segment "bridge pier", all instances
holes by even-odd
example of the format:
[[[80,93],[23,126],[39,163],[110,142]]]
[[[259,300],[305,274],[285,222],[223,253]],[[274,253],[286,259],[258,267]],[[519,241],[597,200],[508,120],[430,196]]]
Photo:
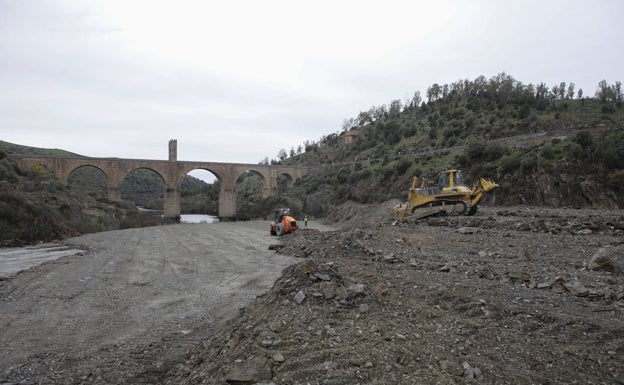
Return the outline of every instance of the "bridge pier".
[[[226,187],[225,183],[222,182],[219,197],[219,209],[218,216],[221,221],[231,221],[236,219],[236,195],[233,187]]]
[[[276,194],[278,190],[277,181],[275,178],[270,179],[272,180],[265,181],[262,194],[263,198],[267,198]]]
[[[180,222],[181,208],[181,200],[180,185],[182,178],[177,160],[177,140],[173,139],[169,141],[169,150],[167,170],[166,175],[160,175],[162,176],[166,186],[163,203],[163,217],[168,220],[172,220],[176,222]]]
[[[167,186],[164,199],[163,206],[163,214],[164,218],[172,220],[179,222],[181,213],[180,198],[180,193],[179,189],[172,186]]]
[[[108,191],[107,198],[109,201],[116,202],[120,202],[121,200],[121,194],[120,190],[118,186],[113,187],[109,185],[108,187]]]

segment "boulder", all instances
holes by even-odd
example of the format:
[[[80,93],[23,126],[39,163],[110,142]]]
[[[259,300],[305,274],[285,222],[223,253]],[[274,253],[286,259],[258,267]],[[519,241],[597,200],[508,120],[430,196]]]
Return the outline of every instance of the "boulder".
[[[479,228],[475,227],[461,227],[457,229],[457,232],[461,234],[474,234],[479,232],[480,230]]]
[[[592,257],[590,261],[587,266],[588,270],[599,271],[603,271],[612,272],[615,270],[615,266],[610,256],[612,250],[605,248],[600,248]]]
[[[241,385],[246,384],[252,384],[264,381],[271,380],[272,376],[271,369],[268,360],[264,357],[256,356],[250,360],[236,363],[230,369],[227,374],[225,379],[228,384],[237,384]]]
[[[524,272],[518,271],[513,271],[511,272],[507,272],[506,275],[513,281],[526,282],[530,281],[531,277],[530,274]]]
[[[297,304],[301,304],[305,299],[305,294],[300,290],[295,294],[294,299]]]
[[[573,281],[571,282],[567,282],[563,283],[563,285],[569,293],[573,295],[578,297],[582,297],[587,296],[589,291],[581,282],[577,281]]]

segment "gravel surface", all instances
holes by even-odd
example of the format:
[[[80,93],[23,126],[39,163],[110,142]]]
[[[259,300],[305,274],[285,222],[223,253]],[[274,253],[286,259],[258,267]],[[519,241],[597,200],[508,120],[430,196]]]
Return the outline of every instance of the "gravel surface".
[[[185,351],[199,343],[212,337],[216,328],[235,315],[239,309],[270,288],[283,267],[292,263],[295,259],[270,252],[267,247],[276,241],[268,235],[268,222],[260,222],[175,225],[91,234],[68,240],[66,244],[84,251],[79,255],[63,257],[0,280],[0,383],[51,384],[103,383],[161,384],[184,358]]]
[[[438,217],[420,221],[394,222],[387,214],[394,201],[382,205],[345,204],[330,217],[329,227],[312,220],[307,228],[279,238],[269,236],[266,222],[180,225],[102,233],[72,239],[69,244],[86,252],[48,262],[0,282],[0,383],[55,384],[119,383],[140,384],[527,384],[624,384],[624,212],[616,211],[525,208],[482,208],[474,217]]]

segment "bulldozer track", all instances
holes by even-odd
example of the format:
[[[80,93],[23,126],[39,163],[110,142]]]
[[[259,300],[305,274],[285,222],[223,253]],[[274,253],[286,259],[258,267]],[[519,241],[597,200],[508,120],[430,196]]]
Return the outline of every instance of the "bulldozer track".
[[[468,211],[468,206],[464,201],[441,200],[427,203],[426,205],[414,207],[409,218],[414,219],[423,219],[440,215],[462,215]]]

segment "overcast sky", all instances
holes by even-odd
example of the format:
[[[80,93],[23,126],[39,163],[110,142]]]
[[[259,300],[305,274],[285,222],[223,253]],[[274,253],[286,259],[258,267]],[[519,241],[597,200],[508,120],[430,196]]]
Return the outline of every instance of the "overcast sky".
[[[168,139],[178,139],[178,160],[257,163],[266,157],[277,158],[278,152],[341,130],[342,122],[369,108],[412,96],[416,90],[425,95],[428,86],[484,75],[489,78],[503,71],[526,84],[573,82],[588,95],[593,95],[600,80],[623,80],[624,1],[502,1],[498,0],[432,1],[323,1],[263,1],[0,0],[0,140],[36,147],[58,148],[88,156],[154,159],[167,159]]]

